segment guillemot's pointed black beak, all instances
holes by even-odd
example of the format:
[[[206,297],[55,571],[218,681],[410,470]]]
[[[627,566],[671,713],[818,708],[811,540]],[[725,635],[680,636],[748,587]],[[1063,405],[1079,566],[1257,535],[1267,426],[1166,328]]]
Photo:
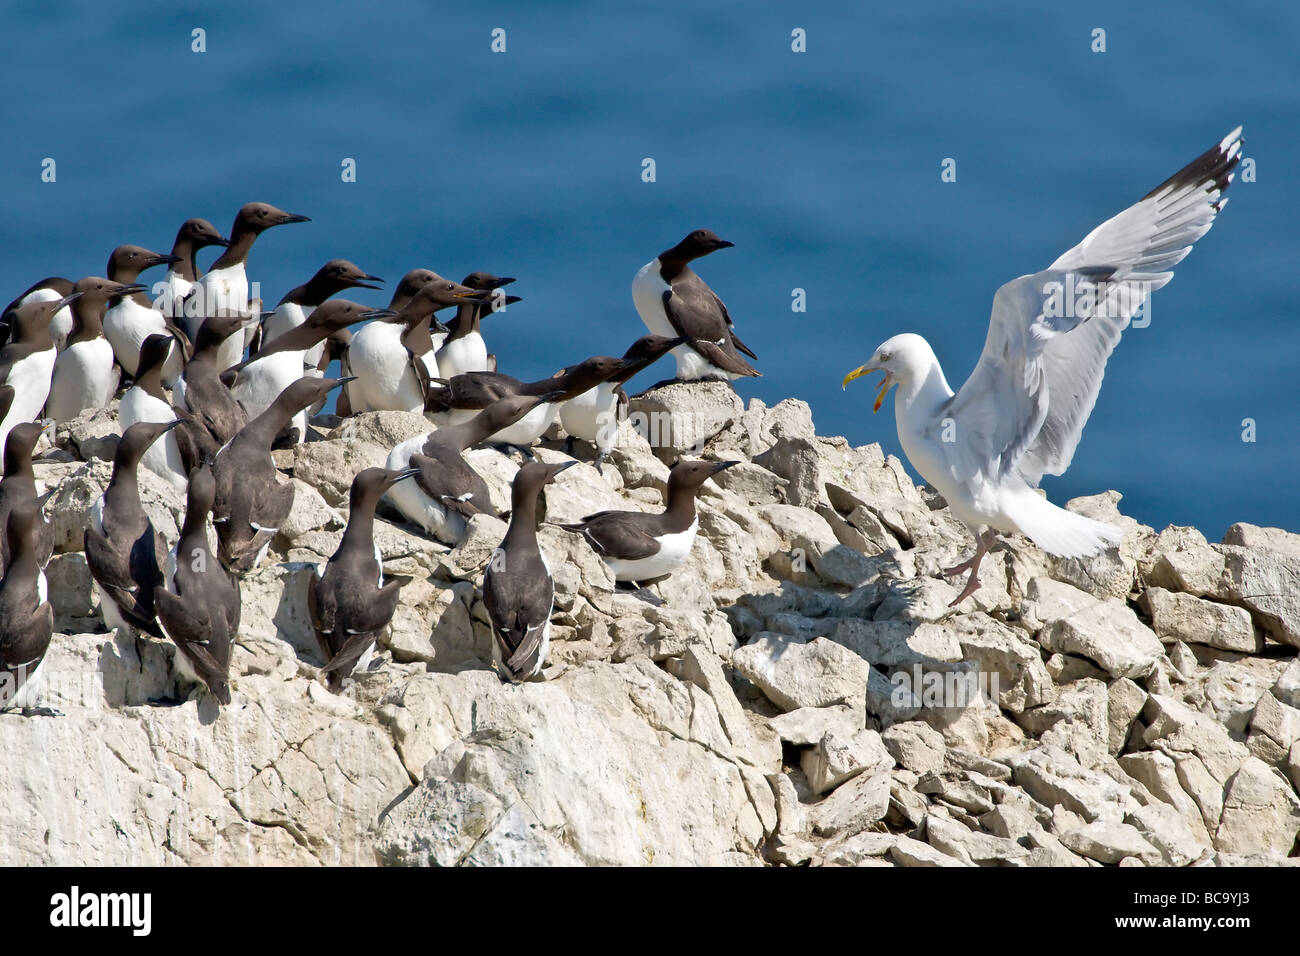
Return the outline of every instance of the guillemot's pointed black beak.
[[[138,283],[124,284],[122,288],[112,293],[111,298],[118,298],[146,291],[148,286]]]
[[[173,264],[181,261],[181,257],[170,254],[149,257],[146,261],[146,268],[163,264]]]
[[[367,274],[358,279],[351,280],[351,285],[357,288],[378,289],[378,286],[367,284],[369,282],[376,282],[383,283],[385,280],[377,276]]]
[[[375,309],[360,313],[359,320],[388,319],[397,315],[398,313],[392,310],[384,308]]]
[[[715,249],[718,249],[734,247],[735,243],[730,241],[719,239],[713,244]]]
[[[499,277],[489,284],[489,289],[496,289],[511,284],[517,280],[513,277]]]
[[[310,218],[306,216],[295,214],[286,214],[275,223],[276,225],[306,222],[311,222]]]
[[[84,294],[81,292],[73,292],[59,300],[58,308],[62,308],[70,304],[80,298]]]
[[[737,460],[731,461],[724,461],[716,463],[712,468],[712,472],[716,474],[717,473],[737,465],[741,464],[741,462]]]
[[[218,235],[217,237],[207,239],[206,241],[208,245],[223,247],[228,247],[230,244],[230,240],[226,237]]]

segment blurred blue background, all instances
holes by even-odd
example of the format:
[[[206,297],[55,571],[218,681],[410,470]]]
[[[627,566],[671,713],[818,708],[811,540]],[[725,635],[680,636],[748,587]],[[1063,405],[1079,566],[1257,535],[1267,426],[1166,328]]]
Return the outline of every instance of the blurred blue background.
[[[1099,2],[1066,13],[1023,1],[987,10],[965,3],[795,5],[755,2],[346,4],[73,4],[47,1],[9,4],[0,47],[4,149],[0,164],[0,302],[46,274],[101,274],[111,247],[129,241],[165,251],[184,217],[205,216],[226,232],[240,203],[263,199],[315,221],[270,231],[256,245],[248,269],[271,304],[330,257],[345,257],[390,281],[421,265],[457,279],[475,268],[517,276],[522,303],[490,321],[485,334],[504,371],[529,380],[593,353],[619,354],[642,330],[628,291],[637,268],[693,228],[706,225],[737,244],[697,265],[728,306],[765,377],[736,383],[742,397],[809,400],[819,431],[899,452],[891,412],[870,416],[871,386],[840,391],[840,379],[890,334],[911,329],[931,339],[954,387],[964,380],[982,348],[992,295],[1002,281],[1037,270],[1243,122],[1259,181],[1234,184],[1228,209],[1153,301],[1150,327],[1130,330],[1118,349],[1070,472],[1044,484],[1054,501],[1118,488],[1126,512],[1151,525],[1197,524],[1214,540],[1237,519],[1300,530],[1296,485],[1299,328],[1295,320],[1300,96],[1295,49],[1300,7],[1252,2],[1198,11],[1184,4]],[[640,376],[637,388],[672,374],[670,361]],[[40,182],[42,158],[56,158],[57,183]],[[807,289],[807,313],[790,311],[793,288]],[[957,159],[957,182],[941,183],[940,162]],[[656,159],[657,183],[641,182],[642,158]],[[357,183],[340,181],[343,158],[357,160]],[[793,28],[807,30],[807,53],[791,52]],[[491,30],[506,29],[506,53],[491,53]],[[207,52],[191,53],[192,29],[205,29]],[[1243,418],[1257,422],[1257,442],[1241,441]],[[1090,50],[1095,27],[1106,29],[1106,53]],[[387,294],[360,292],[354,298],[380,304]]]

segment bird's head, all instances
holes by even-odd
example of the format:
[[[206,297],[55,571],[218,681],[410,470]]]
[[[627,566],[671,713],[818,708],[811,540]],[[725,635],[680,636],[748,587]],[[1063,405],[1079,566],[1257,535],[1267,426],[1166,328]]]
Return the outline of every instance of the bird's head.
[[[890,338],[876,349],[870,360],[845,376],[841,387],[846,387],[849,382],[871,372],[883,371],[885,375],[873,406],[873,412],[879,411],[888,392],[895,385],[905,386],[924,377],[934,359],[933,351],[923,337],[910,333],[904,333]]]

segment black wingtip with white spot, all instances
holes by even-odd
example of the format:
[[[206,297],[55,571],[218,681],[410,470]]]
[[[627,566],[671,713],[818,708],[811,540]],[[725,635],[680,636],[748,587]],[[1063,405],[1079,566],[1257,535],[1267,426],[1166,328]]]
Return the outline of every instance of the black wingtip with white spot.
[[[1172,194],[1203,185],[1207,192],[1222,194],[1227,188],[1233,177],[1233,171],[1239,162],[1243,143],[1242,127],[1238,126],[1217,144],[1147,194],[1143,199],[1158,197],[1167,193]],[[1216,210],[1221,207],[1221,203],[1216,203]]]

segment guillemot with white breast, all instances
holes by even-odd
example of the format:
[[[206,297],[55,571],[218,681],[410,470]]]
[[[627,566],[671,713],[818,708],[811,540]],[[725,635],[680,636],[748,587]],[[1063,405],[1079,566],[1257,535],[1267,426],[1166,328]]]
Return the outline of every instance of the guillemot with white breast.
[[[178,230],[170,253],[175,258],[162,282],[153,306],[174,320],[185,320],[184,302],[202,275],[195,255],[200,249],[212,246],[227,247],[230,241],[221,234],[213,224],[203,218],[192,218],[185,221]]]
[[[154,334],[147,337],[142,345],[137,367],[137,377],[121,398],[118,417],[121,428],[125,429],[138,422],[165,423],[178,417],[162,387],[162,369],[173,347],[173,337],[162,334]],[[185,468],[181,450],[182,443],[191,440],[187,429],[179,428],[166,434],[149,446],[141,460],[142,466],[167,481],[178,491],[185,491],[188,472]],[[195,448],[187,452],[190,459],[201,458]]]
[[[713,378],[726,380],[761,375],[739,353],[757,358],[735,334],[731,318],[723,302],[689,266],[690,262],[720,249],[732,247],[734,243],[721,239],[707,228],[691,232],[675,246],[661,253],[639,270],[632,284],[633,301],[638,314],[651,333],[669,337],[688,336],[688,342],[672,350],[677,362],[677,381],[691,381]]]
[[[609,567],[616,580],[638,585],[670,574],[686,563],[698,529],[695,501],[699,489],[708,478],[740,462],[734,461],[711,462],[681,460],[670,470],[665,511],[658,514],[616,510],[605,511],[587,516],[577,523],[561,525],[566,529],[580,534]]]
[[[0,448],[3,448],[10,429],[20,422],[34,421],[39,415],[49,395],[53,370],[58,354],[49,330],[51,318],[80,297],[80,293],[74,291],[60,299],[30,299],[8,312],[13,333],[10,342],[0,349],[0,384],[9,384],[14,391],[8,411],[0,420]]]
[[[254,202],[242,206],[233,222],[228,247],[196,284],[190,295],[199,297],[196,303],[187,302],[184,306],[188,333],[194,341],[205,318],[239,313],[251,319],[260,317],[261,304],[249,302],[249,283],[246,270],[247,259],[255,241],[262,232],[279,225],[311,221],[308,217],[286,212],[266,203]],[[252,335],[251,323],[244,331],[232,335],[222,343],[218,351],[217,366],[223,370],[238,363]]]
[[[467,520],[475,514],[483,513],[498,517],[485,480],[463,456],[467,450],[527,415],[537,406],[555,400],[559,392],[534,396],[510,396],[497,400],[466,423],[445,426],[402,442],[391,451],[386,462],[388,469],[418,468],[416,476],[396,483],[388,492],[388,498],[405,517],[444,543],[456,545],[465,537]]]
[[[169,317],[154,307],[144,292],[145,286],[140,285],[139,291],[115,299],[103,316],[103,334],[112,347],[116,360],[129,377],[136,376],[139,352],[145,338],[152,334],[170,334],[176,342],[174,353],[167,359],[162,372],[163,381],[169,388],[179,375],[190,350],[190,343],[183,331],[173,324]],[[161,264],[175,262],[176,256],[156,253],[138,246],[122,245],[113,250],[107,264],[107,279],[129,285],[137,284],[141,272]]]
[[[372,282],[384,282],[380,277],[366,273],[353,263],[344,259],[333,259],[326,263],[305,283],[294,288],[281,299],[274,311],[263,318],[250,347],[250,356],[256,356],[262,345],[303,324],[314,309],[328,299],[342,291],[353,288],[378,289]],[[316,369],[324,351],[324,342],[308,349],[303,358],[304,369]]]
[[[522,301],[520,297],[502,293],[493,295],[482,301],[467,301],[461,304],[453,321],[448,324],[448,333],[435,354],[439,377],[449,378],[461,373],[489,370],[488,353],[481,331],[481,320],[484,315],[502,311],[508,305]],[[511,277],[498,277],[486,272],[477,271],[467,275],[461,284],[472,289],[493,293],[516,280]]]
[[[75,290],[80,296],[72,305],[74,324],[64,349],[57,356],[52,372],[48,398],[45,407],[47,416],[60,424],[70,421],[87,408],[99,408],[108,404],[116,392],[120,377],[112,345],[104,335],[103,321],[111,303],[120,301],[143,288],[140,284],[126,284],[102,277],[85,277],[76,283]]]
[[[562,404],[559,411],[560,423],[569,437],[568,449],[572,448],[572,439],[577,438],[592,443],[598,452],[595,467],[599,473],[616,445],[620,423],[627,418],[629,399],[623,388],[624,384],[663,355],[686,341],[684,335],[673,338],[648,334],[636,340],[624,354],[623,359],[631,363],[602,382]]]
[[[390,310],[372,308],[344,299],[332,299],[314,308],[301,324],[289,328],[284,333],[265,343],[256,355],[222,374],[222,381],[229,385],[232,396],[242,405],[249,416],[254,417],[267,410],[281,393],[305,374],[304,359],[310,350],[320,345],[333,333],[357,322],[384,319],[393,315]],[[307,439],[308,410],[304,408],[296,413],[287,428],[290,445]],[[314,367],[311,376],[316,377]]]
[[[348,386],[349,405],[353,413],[383,410],[423,411],[430,389],[430,379],[441,377],[430,329],[436,323],[435,312],[449,307],[486,301],[490,294],[446,279],[428,270],[416,270],[406,276],[389,306],[395,313],[385,320],[370,323],[355,332],[348,349],[347,372],[357,379]],[[408,281],[422,283],[408,295]]]

